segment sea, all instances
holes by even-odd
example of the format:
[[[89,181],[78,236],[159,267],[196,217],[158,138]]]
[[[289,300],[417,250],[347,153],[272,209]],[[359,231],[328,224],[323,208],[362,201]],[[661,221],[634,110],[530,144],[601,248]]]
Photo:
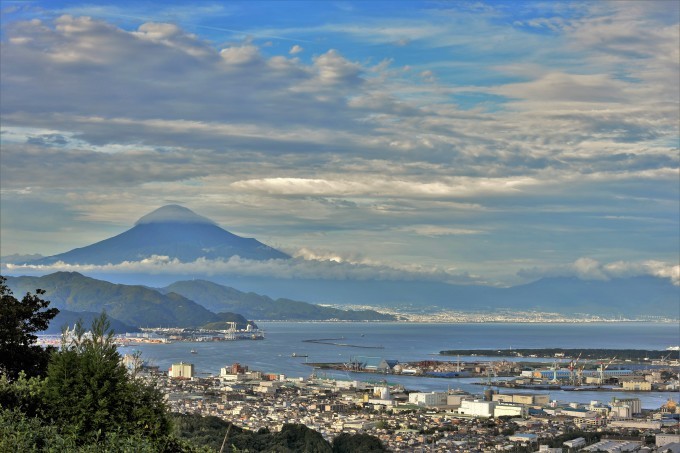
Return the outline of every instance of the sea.
[[[490,351],[517,348],[589,348],[662,350],[680,344],[680,325],[675,323],[632,322],[546,323],[415,323],[393,322],[258,322],[258,326],[265,331],[265,339],[211,342],[176,342],[168,344],[138,344],[119,348],[122,354],[138,351],[147,362],[164,370],[181,361],[194,364],[195,373],[199,376],[218,375],[222,367],[237,363],[262,372],[304,378],[313,375],[335,379],[400,384],[409,390],[428,391],[442,391],[458,389],[480,395],[485,389],[478,378],[436,378],[371,374],[324,370],[316,370],[310,362],[347,362],[358,356],[392,359],[402,362],[423,360],[482,361],[500,359],[492,356],[459,357],[442,356],[439,351],[455,349],[486,349]],[[680,394],[676,392],[536,391],[534,393],[548,393],[551,399],[563,402],[609,401],[613,397],[639,397],[643,408],[656,409],[671,398],[678,402]],[[500,389],[507,393],[511,389]]]

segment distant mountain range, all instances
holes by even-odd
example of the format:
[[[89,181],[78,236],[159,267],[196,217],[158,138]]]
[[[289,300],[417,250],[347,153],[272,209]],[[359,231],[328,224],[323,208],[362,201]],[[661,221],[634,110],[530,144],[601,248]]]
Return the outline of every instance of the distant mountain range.
[[[567,315],[575,313],[616,317],[662,316],[680,318],[680,287],[673,285],[670,280],[648,276],[603,280],[583,280],[576,278],[547,278],[523,285],[507,288],[476,285],[457,285],[435,281],[409,280],[282,278],[267,276],[246,276],[235,273],[211,273],[194,271],[193,275],[160,273],[154,274],[107,272],[101,268],[88,274],[99,279],[134,285],[114,298],[112,290],[103,291],[111,297],[105,300],[99,297],[96,288],[104,283],[82,284],[70,299],[63,294],[65,288],[53,286],[55,298],[69,310],[106,310],[118,319],[134,326],[152,325],[197,325],[211,321],[218,311],[234,311],[254,319],[387,319],[375,311],[345,311],[298,301],[303,300],[317,304],[383,307],[411,307],[414,311],[429,312],[440,310],[487,311],[501,310],[553,312]],[[290,256],[256,240],[237,236],[219,227],[212,221],[181,206],[169,205],[158,209],[139,219],[133,228],[116,236],[94,244],[49,257],[25,256],[2,257],[5,263],[53,264],[57,262],[100,265],[142,260],[154,255],[164,256],[184,262],[192,262],[200,258],[223,260],[236,256],[253,260],[289,260]],[[46,287],[31,282],[27,290]],[[158,291],[150,290],[149,286],[164,287]],[[131,300],[141,303],[134,308]],[[27,271],[40,272],[38,268]]]
[[[296,281],[294,285],[285,280],[254,278],[236,278],[229,276],[215,276],[214,280],[247,291],[255,288],[273,297],[299,298],[305,296],[317,303],[340,305],[368,305],[378,310],[382,307],[398,308],[405,307],[424,313],[440,310],[478,311],[485,312],[500,310],[552,312],[567,315],[578,313],[612,317],[631,317],[664,316],[671,318],[680,318],[680,287],[673,285],[668,279],[644,276],[606,280],[582,280],[575,277],[554,277],[541,279],[527,284],[504,288],[478,285],[454,285],[441,282],[419,281],[390,281],[368,280],[360,281],[308,280]]]
[[[118,235],[91,245],[56,255],[30,260],[30,264],[52,264],[60,261],[69,264],[93,264],[97,265],[116,264],[126,261],[136,261],[156,255],[175,258],[183,262],[191,262],[199,258],[216,259],[227,259],[236,255],[242,258],[259,260],[274,259],[288,259],[290,256],[251,238],[244,238],[233,234],[223,229],[210,220],[186,208],[175,205],[166,205],[139,219],[132,228]]]
[[[179,281],[160,290],[165,293],[176,293],[193,300],[212,311],[232,311],[240,313],[250,319],[285,320],[326,320],[331,319],[355,321],[360,320],[394,320],[395,316],[379,313],[372,310],[343,310],[286,299],[280,299],[274,300],[266,296],[242,292],[230,287],[224,286],[205,280],[194,280],[190,281]]]
[[[245,318],[275,320],[395,320],[393,316],[371,311],[348,311],[288,300],[274,301],[270,298],[252,293],[246,294],[230,288],[203,281],[191,282],[180,282],[170,287],[159,290],[139,285],[122,285],[95,279],[73,272],[58,272],[40,277],[7,277],[7,284],[17,297],[37,289],[45,289],[44,299],[50,300],[52,306],[66,311],[62,316],[70,326],[77,318],[71,313],[83,313],[86,317],[105,311],[125,331],[133,331],[138,327],[199,327],[218,322],[233,321],[240,328],[245,328],[249,321]],[[209,305],[210,309],[174,291],[175,290],[198,296]],[[60,327],[65,323],[58,319],[53,322]],[[238,314],[231,311],[238,310]]]

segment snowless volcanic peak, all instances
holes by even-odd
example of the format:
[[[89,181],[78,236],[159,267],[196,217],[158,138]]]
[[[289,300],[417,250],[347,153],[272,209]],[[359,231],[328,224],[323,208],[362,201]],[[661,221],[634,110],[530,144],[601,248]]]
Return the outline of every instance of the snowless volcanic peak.
[[[177,205],[166,205],[140,218],[134,225],[140,225],[156,223],[172,223],[195,224],[205,224],[216,225],[213,221],[205,217],[199,215],[187,208]]]
[[[72,250],[61,254],[43,258],[32,262],[36,264],[52,264],[62,261],[69,264],[115,264],[127,261],[133,262],[156,255],[165,256],[185,262],[192,262],[200,258],[213,259],[228,259],[234,256],[252,260],[287,259],[291,257],[252,238],[246,238],[235,235],[223,229],[210,219],[196,214],[187,208],[175,205],[169,205],[160,208],[139,219],[134,227],[118,235],[90,245]]]

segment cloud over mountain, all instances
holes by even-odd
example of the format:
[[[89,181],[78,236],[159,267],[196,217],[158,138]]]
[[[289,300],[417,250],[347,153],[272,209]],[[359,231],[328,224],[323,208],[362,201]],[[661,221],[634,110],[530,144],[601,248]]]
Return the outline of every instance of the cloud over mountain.
[[[147,260],[154,261],[160,256],[166,261],[191,262],[200,259],[216,260],[227,259],[235,256],[254,260],[287,259],[289,256],[254,239],[240,237],[221,228],[208,218],[201,216],[186,208],[176,205],[168,205],[157,209],[139,219],[132,228],[118,235],[99,242],[56,255],[35,260],[32,264],[45,265],[57,264],[110,265],[133,262],[139,260],[143,263]]]
[[[523,2],[512,8],[494,2],[401,4],[388,12],[366,3],[355,13],[321,1],[299,16],[274,3],[265,15],[246,2],[177,8],[165,4],[130,2],[112,5],[31,3],[4,11],[0,73],[3,162],[0,172],[2,202],[1,254],[54,253],[110,236],[152,206],[178,204],[192,206],[238,233],[255,235],[281,249],[332,249],[347,255],[360,253],[397,268],[414,264],[435,269],[454,269],[495,282],[516,282],[519,269],[552,268],[592,255],[602,262],[674,262],[678,252],[679,91],[678,2]]]

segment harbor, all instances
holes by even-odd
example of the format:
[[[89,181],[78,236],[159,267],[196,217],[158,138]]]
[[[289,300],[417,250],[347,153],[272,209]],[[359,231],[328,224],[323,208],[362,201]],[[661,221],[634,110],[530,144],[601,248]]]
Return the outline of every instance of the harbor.
[[[628,391],[649,392],[679,391],[678,378],[680,367],[671,365],[658,365],[641,366],[634,370],[620,366],[612,368],[613,359],[580,365],[578,359],[571,359],[566,367],[562,367],[556,362],[516,362],[504,359],[496,361],[464,361],[460,359],[453,361],[427,360],[403,362],[395,359],[387,359],[382,357],[352,356],[346,362],[304,362],[309,366],[319,370],[399,376],[448,379],[477,378],[480,385],[509,388],[537,390],[593,391],[624,392]]]
[[[141,351],[142,356],[164,369],[179,361],[192,362],[202,375],[218,375],[225,362],[250,363],[254,368],[270,370],[289,376],[307,377],[313,372],[320,376],[342,380],[386,381],[425,391],[437,391],[448,388],[460,388],[473,394],[492,384],[504,385],[502,381],[525,378],[520,374],[527,369],[549,371],[557,359],[558,368],[567,367],[569,360],[565,358],[505,358],[506,362],[518,362],[510,375],[505,375],[500,367],[489,366],[474,375],[461,374],[457,377],[444,374],[393,374],[358,372],[343,369],[315,368],[310,363],[347,363],[358,356],[379,357],[404,363],[447,362],[440,372],[445,373],[464,371],[463,364],[500,364],[504,359],[493,355],[501,344],[512,344],[513,348],[531,348],[539,337],[550,338],[542,344],[564,348],[589,349],[596,343],[605,348],[639,348],[647,350],[662,350],[677,342],[677,326],[661,323],[545,324],[479,324],[357,323],[324,323],[266,322],[258,321],[258,326],[267,332],[263,341],[178,342],[167,344],[139,343],[125,347],[124,352]],[[583,402],[600,398],[603,392],[596,390],[589,391],[594,385],[589,384],[580,391],[570,390],[568,379],[559,388],[549,383],[553,376],[544,378],[545,389],[530,387],[521,391],[536,393],[549,393],[553,399]],[[657,407],[679,391],[639,391],[622,389],[608,392],[608,396],[636,395],[645,407]],[[366,350],[340,346],[306,342],[305,339],[343,338],[335,342],[362,345],[383,345],[384,349]],[[637,373],[644,369],[654,370],[660,367],[649,363],[631,363],[621,359],[608,368],[625,368]],[[453,347],[484,350],[487,355],[469,356],[444,356],[438,353]],[[197,350],[197,354],[191,354],[191,349]],[[594,370],[598,363],[591,363]]]

